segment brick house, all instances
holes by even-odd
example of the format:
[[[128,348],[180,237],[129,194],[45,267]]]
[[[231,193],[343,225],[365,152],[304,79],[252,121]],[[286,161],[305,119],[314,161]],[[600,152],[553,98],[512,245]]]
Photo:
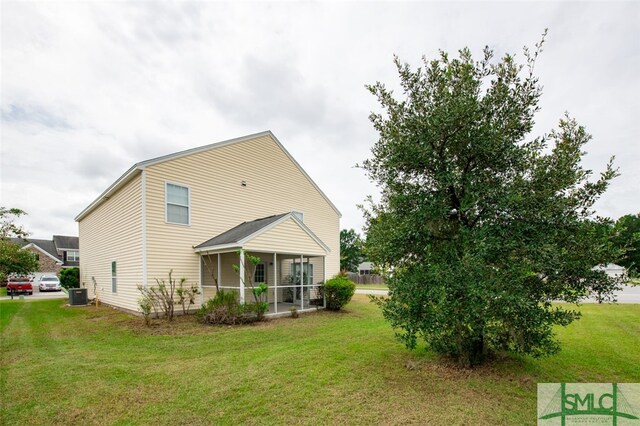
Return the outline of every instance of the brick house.
[[[77,267],[79,264],[79,242],[78,237],[54,235],[52,240],[36,239],[24,239],[12,238],[11,241],[16,244],[20,245],[23,249],[28,250],[36,256],[39,266],[36,272],[38,275],[47,274],[58,274],[62,268]]]

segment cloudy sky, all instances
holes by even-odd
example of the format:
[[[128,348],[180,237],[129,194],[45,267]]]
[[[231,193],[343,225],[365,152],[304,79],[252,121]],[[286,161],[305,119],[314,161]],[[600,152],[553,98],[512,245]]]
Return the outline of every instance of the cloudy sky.
[[[36,237],[50,238],[52,234],[77,235],[76,215],[134,163],[160,155],[270,129],[343,213],[341,227],[361,229],[364,220],[356,205],[377,190],[354,165],[367,157],[376,137],[367,115],[378,106],[363,85],[380,80],[392,87],[398,82],[392,62],[393,54],[416,66],[422,56],[434,57],[440,49],[453,52],[467,45],[477,54],[487,44],[499,55],[505,52],[521,53],[522,46],[536,43],[545,27],[550,28],[545,50],[536,66],[544,91],[535,133],[545,133],[567,110],[595,137],[587,147],[586,167],[599,171],[613,154],[622,174],[597,205],[598,213],[615,218],[640,210],[640,3],[505,2],[350,2],[346,3],[144,2],[1,2],[1,114],[0,205],[25,209],[30,215],[20,222]]]

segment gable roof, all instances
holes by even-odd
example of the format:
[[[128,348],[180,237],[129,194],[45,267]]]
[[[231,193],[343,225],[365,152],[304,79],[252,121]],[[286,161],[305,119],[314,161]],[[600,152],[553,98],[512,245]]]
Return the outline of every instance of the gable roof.
[[[11,242],[20,246],[25,249],[30,247],[34,247],[40,251],[44,254],[52,258],[57,262],[63,264],[62,260],[58,257],[56,247],[52,240],[30,239],[14,238],[10,238]]]
[[[271,138],[321,195],[338,215],[342,217],[341,213],[337,208],[285,148],[270,130],[257,133],[186,150],[136,163],[81,212],[75,217],[75,221],[79,221],[109,198],[114,193],[143,171],[148,166],[183,157],[210,150],[251,140],[261,137],[267,136]]]
[[[196,249],[227,244],[238,243],[247,237],[257,232],[288,214],[280,214],[258,219],[251,221],[242,223],[194,247]]]
[[[53,241],[57,250],[79,250],[79,237],[69,236],[53,235]]]
[[[283,222],[286,220],[291,219],[312,239],[327,252],[331,251],[329,247],[325,244],[302,222],[291,212],[258,219],[251,221],[242,223],[194,247],[196,252],[232,247],[240,247],[245,243]]]

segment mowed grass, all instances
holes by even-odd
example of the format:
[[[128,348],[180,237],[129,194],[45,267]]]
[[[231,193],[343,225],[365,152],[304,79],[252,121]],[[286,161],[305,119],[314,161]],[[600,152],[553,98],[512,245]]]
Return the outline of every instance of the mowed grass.
[[[68,308],[60,300],[0,302],[1,364],[0,397],[0,424],[100,424],[428,424],[536,424],[536,382],[640,382],[640,305],[583,305],[583,319],[558,332],[565,348],[559,356],[538,360],[526,357],[497,359],[475,370],[460,370],[424,350],[410,352],[398,343],[377,308],[364,297],[356,295],[344,313],[318,312],[295,319],[283,318],[252,326],[218,327],[198,325],[191,317],[147,328],[142,320],[106,307]]]

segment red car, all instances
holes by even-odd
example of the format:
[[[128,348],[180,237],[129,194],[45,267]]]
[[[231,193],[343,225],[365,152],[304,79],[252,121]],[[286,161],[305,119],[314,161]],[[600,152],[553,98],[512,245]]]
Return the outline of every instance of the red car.
[[[32,284],[28,276],[14,276],[8,278],[7,287],[7,295],[14,295],[20,293],[25,293],[29,295],[33,295],[33,289]]]

